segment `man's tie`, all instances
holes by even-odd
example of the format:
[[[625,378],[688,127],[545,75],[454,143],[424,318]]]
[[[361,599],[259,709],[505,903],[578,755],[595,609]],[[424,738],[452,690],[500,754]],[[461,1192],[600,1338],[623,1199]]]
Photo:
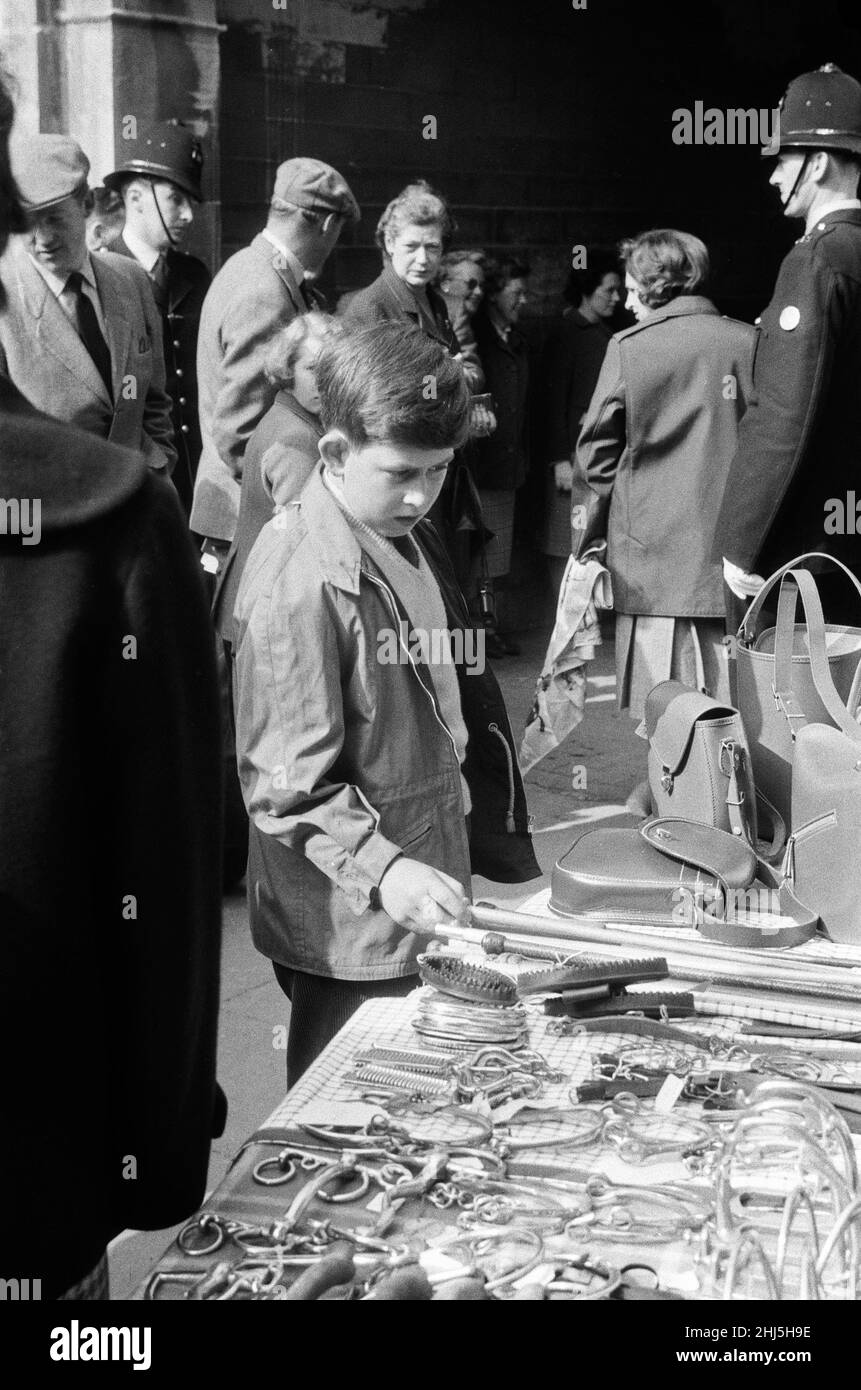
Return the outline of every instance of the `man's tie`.
[[[65,288],[71,294],[75,312],[75,326],[82,341],[104,381],[109,395],[113,400],[111,359],[109,349],[100,328],[94,306],[82,288],[83,278],[79,271],[74,271],[69,275]]]
[[[299,285],[300,293],[305,304],[306,310],[319,310],[322,312],[326,312],[326,300],[322,292],[318,290],[308,280],[304,280]]]
[[[159,309],[162,313],[168,308],[169,298],[169,284],[170,274],[166,256],[161,252],[150,273],[150,277],[153,288],[153,296]]]

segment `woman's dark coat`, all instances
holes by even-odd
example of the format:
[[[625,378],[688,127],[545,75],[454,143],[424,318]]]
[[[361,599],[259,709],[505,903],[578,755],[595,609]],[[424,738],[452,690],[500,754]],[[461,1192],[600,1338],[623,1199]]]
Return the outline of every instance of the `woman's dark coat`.
[[[138,456],[40,415],[6,379],[0,379],[0,495],[41,500],[41,540],[28,546],[18,534],[0,534],[0,1041],[2,1048],[2,1275],[42,1280],[42,1298],[55,1298],[92,1268],[109,1240],[125,1228],[161,1229],[191,1214],[204,1197],[211,1137],[223,1124],[223,1100],[215,1082],[220,940],[220,744],[212,635],[201,578],[174,489],[147,469]]]

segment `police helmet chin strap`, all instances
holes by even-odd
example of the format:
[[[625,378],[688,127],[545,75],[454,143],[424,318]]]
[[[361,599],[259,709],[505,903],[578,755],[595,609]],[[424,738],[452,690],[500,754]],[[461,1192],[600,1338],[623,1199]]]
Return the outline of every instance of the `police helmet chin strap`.
[[[170,245],[176,248],[179,243],[168,228],[165,222],[155,188],[155,182],[150,179],[148,181],[156,208],[164,231]]]
[[[807,170],[810,156],[813,151],[807,150],[805,154],[797,176],[789,193],[783,201],[783,207],[787,208],[792,200],[795,196],[801,181]]]

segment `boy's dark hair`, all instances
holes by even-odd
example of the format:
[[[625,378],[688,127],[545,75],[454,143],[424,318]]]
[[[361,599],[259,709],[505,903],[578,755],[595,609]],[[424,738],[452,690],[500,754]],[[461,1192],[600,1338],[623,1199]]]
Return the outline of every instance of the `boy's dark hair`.
[[[389,441],[417,448],[433,449],[458,448],[468,436],[469,392],[461,369],[443,346],[413,326],[395,322],[384,322],[349,330],[325,343],[315,371],[321,400],[321,417],[325,429],[340,428],[355,446],[362,447],[371,442]]]

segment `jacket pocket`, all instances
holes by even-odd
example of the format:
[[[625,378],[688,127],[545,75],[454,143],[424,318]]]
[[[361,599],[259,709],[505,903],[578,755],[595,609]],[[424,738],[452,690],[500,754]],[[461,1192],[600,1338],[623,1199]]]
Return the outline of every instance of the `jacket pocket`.
[[[431,823],[426,823],[419,828],[408,831],[402,839],[399,837],[398,842],[403,852],[416,846],[420,843],[431,833],[432,827]]]

